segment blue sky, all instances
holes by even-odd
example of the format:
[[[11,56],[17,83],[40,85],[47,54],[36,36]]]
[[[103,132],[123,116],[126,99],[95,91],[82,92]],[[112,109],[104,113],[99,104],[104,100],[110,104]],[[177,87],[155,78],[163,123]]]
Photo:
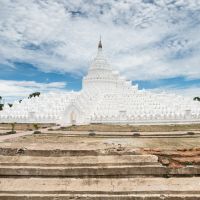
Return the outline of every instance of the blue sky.
[[[133,84],[139,84],[140,89],[144,88],[156,92],[166,91],[192,97],[196,96],[200,96],[200,29],[200,1],[196,0],[103,0],[90,1],[92,0],[39,0],[0,0],[0,96],[3,96],[5,100],[10,102],[17,99],[21,99],[27,97],[31,92],[39,91],[44,93],[52,91],[63,92],[71,90],[80,90],[82,77],[86,74],[92,60],[96,53],[99,36],[101,33],[104,52],[114,70],[117,70],[128,79],[133,81]]]

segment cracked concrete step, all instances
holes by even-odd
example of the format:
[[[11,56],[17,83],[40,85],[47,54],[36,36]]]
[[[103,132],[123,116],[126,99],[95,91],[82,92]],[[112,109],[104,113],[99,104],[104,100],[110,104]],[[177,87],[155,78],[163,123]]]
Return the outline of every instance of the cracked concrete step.
[[[182,131],[164,132],[100,132],[96,131],[92,132],[96,135],[90,136],[89,134],[90,132],[81,131],[81,132],[68,131],[64,133],[63,131],[57,131],[53,130],[55,131],[47,131],[42,133],[41,137],[43,137],[48,134],[58,134],[58,133],[62,134],[62,137],[82,137],[89,138],[87,137],[104,138],[126,138],[132,138],[137,137],[144,138],[165,137],[163,138],[180,137],[200,137],[200,132],[196,131],[192,131],[192,135],[187,132]]]
[[[0,194],[0,199],[3,200],[77,200],[75,199],[82,200],[198,200],[200,199],[200,195],[198,194],[144,194],[118,195],[114,195],[94,194],[11,194],[4,193]]]
[[[119,176],[117,177],[124,176],[135,176],[139,175],[158,176],[162,176],[168,174],[168,170],[166,167],[154,165],[148,165],[146,166],[134,165],[106,166],[85,166],[79,167],[81,166],[61,167],[56,167],[28,166],[7,166],[3,165],[1,166],[0,167],[0,176],[36,176],[57,177],[73,177],[92,176],[96,177],[97,176]]]
[[[98,152],[97,150],[89,149],[34,149],[18,148],[7,148],[3,147],[1,148],[0,149],[0,155],[17,156],[15,155],[32,156],[44,156],[48,157],[50,156],[55,157],[72,156],[95,156],[100,155],[105,153]]]
[[[192,138],[198,138],[200,137],[200,133],[194,132],[193,132],[194,134],[193,135],[189,135],[186,131],[186,133],[180,132],[182,133],[172,133],[174,134],[168,133],[154,133],[148,132],[150,133],[136,132],[131,132],[113,133],[107,132],[109,133],[95,132],[94,132],[95,134],[96,135],[92,137],[99,138],[132,138],[136,137],[143,138]],[[88,136],[89,133],[87,132],[85,133],[68,133],[64,136],[62,137],[83,137],[87,138],[92,136]],[[47,134],[49,133],[45,133],[43,134]],[[48,132],[51,133],[53,132]]]
[[[132,199],[145,200],[154,200],[161,199],[176,200],[180,199],[189,200],[196,200],[200,198],[200,177],[192,177],[190,178],[122,178],[112,178],[108,179],[104,178],[36,178],[20,178],[16,179],[10,178],[0,178],[0,199],[4,200],[7,199],[20,200],[26,199],[33,200],[37,199],[54,200],[58,198],[61,199],[96,199],[119,199],[128,200]]]
[[[110,156],[104,155],[106,156],[78,156],[56,157],[44,157],[34,156],[36,157],[30,156],[0,156],[0,165],[15,166],[94,166],[99,165],[97,166],[128,165],[160,165],[158,162],[158,157],[153,155],[116,155]]]
[[[96,149],[98,148],[94,146],[91,148],[92,147],[83,146],[83,148],[77,148],[71,147],[73,148],[68,147],[68,149],[56,149],[55,146],[50,149],[46,149],[40,148],[42,149],[36,148],[30,149],[22,147],[17,148],[1,147],[0,150],[0,155],[13,156],[19,155],[28,156],[37,156],[54,157],[73,156],[90,156],[109,155],[138,155],[138,152],[134,150],[130,152],[123,151],[119,148],[120,149],[115,148],[104,150],[106,149]],[[44,146],[44,144],[41,145]]]
[[[52,166],[54,167],[46,166],[12,166],[0,165],[0,176],[30,176],[35,177],[33,176],[58,177],[89,177],[87,176],[94,177],[126,177],[149,176],[155,176],[159,177],[168,176],[200,176],[200,167],[196,166],[189,166],[175,169],[157,165],[127,165],[105,166],[74,166],[58,167]]]

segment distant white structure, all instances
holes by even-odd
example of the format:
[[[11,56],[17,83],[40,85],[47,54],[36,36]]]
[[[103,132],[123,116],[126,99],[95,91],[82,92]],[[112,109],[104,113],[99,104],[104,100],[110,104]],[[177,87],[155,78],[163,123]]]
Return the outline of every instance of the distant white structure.
[[[142,90],[138,90],[138,85],[132,85],[130,81],[126,81],[125,78],[120,76],[118,72],[112,70],[103,55],[102,50],[102,45],[100,40],[98,47],[98,52],[90,67],[89,71],[86,77],[83,78],[83,87],[81,91],[77,92],[70,92],[63,94],[54,93],[42,94],[38,97],[34,97],[30,99],[25,99],[20,103],[15,101],[11,109],[7,104],[0,113],[0,122],[36,123],[57,123],[63,125],[99,123],[126,124],[152,124],[175,123],[193,123],[200,122],[200,103],[184,97],[171,94],[163,93],[159,94]]]

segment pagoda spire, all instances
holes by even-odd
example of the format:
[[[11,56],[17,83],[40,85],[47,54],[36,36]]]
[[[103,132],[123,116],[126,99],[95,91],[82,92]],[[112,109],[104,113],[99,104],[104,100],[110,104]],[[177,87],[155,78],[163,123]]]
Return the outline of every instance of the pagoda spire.
[[[100,37],[99,44],[98,45],[98,49],[102,49],[101,36]]]

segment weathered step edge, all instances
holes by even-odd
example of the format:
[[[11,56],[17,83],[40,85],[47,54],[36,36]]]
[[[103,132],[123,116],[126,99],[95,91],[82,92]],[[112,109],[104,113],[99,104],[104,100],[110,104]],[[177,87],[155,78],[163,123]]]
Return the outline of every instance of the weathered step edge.
[[[151,166],[113,166],[101,167],[97,166],[85,167],[43,167],[15,166],[1,166],[0,169],[0,176],[38,176],[57,177],[75,177],[80,176],[78,177],[85,176],[121,176],[142,175],[163,175],[168,174],[168,170],[166,167],[160,166],[153,166],[149,165]]]
[[[74,166],[78,167],[85,166],[105,166],[136,165],[161,165],[158,161],[158,157],[153,155],[117,155],[107,156],[109,155],[101,156],[78,156],[56,157],[50,157],[28,156],[1,156],[0,154],[0,166],[44,166],[55,167]]]
[[[104,194],[100,195],[96,194],[90,195],[92,194],[82,194],[84,195],[76,194],[47,194],[49,195],[41,194],[8,194],[4,193],[6,194],[0,194],[0,199],[3,200],[57,200],[55,199],[64,200],[70,200],[74,199],[85,200],[117,200],[165,200],[198,200],[200,199],[200,195],[196,194],[150,194],[130,195],[132,194],[126,195],[106,195]]]
[[[92,150],[81,149],[77,150],[72,150],[68,149],[68,150],[55,149],[49,150],[51,149],[46,150],[38,149],[31,150],[33,149],[19,148],[0,148],[0,155],[11,156],[21,155],[22,156],[39,156],[50,157],[48,156],[54,157],[73,156],[89,156],[108,155],[141,155],[134,151],[130,152],[122,151],[107,151],[106,153],[105,149],[101,150],[102,149]]]
[[[187,167],[176,169],[172,169],[162,166],[153,166],[149,165],[151,166],[112,166],[102,167],[98,166],[84,167],[37,167],[31,166],[33,167],[27,166],[1,166],[0,169],[0,176],[30,176],[34,177],[34,176],[57,177],[78,177],[87,176],[85,177],[92,176],[119,176],[117,177],[124,176],[133,176],[137,175],[160,176],[167,176],[165,175],[174,176],[196,176],[200,175],[200,168],[195,166],[191,167]]]
[[[114,163],[105,163],[107,162],[101,163],[77,163],[61,164],[53,163],[55,164],[41,163],[1,163],[0,161],[0,167],[4,167],[7,166],[12,167],[10,166],[16,167],[20,166],[29,167],[63,167],[97,167],[105,167],[110,166],[108,167],[121,166],[155,166],[161,166],[161,164],[160,163],[144,162],[140,162],[134,163],[130,162],[118,163],[112,162]]]

